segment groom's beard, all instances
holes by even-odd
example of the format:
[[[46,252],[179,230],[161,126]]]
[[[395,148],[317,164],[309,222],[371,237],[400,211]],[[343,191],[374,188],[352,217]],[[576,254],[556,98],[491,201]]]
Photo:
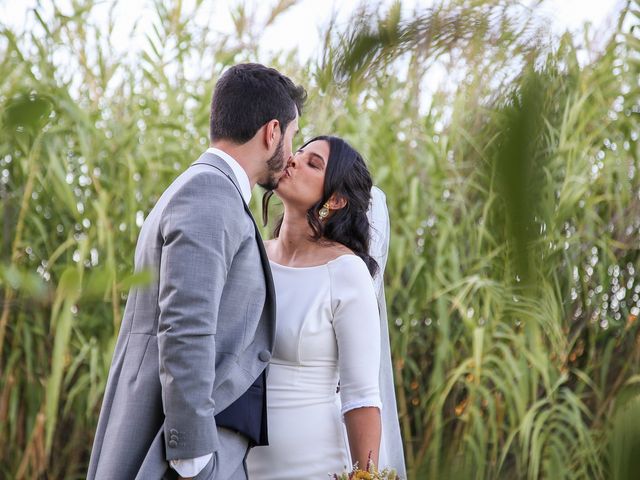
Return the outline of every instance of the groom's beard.
[[[266,174],[267,178],[258,182],[258,185],[267,190],[275,190],[277,187],[283,171],[285,162],[283,151],[283,145],[284,137],[281,137],[274,153],[267,161],[267,170]]]

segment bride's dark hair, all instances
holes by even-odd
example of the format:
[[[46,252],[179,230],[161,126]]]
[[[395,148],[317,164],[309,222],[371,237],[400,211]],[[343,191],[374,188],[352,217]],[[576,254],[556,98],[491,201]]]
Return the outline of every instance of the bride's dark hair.
[[[301,148],[315,141],[322,140],[329,142],[330,152],[325,173],[323,197],[307,211],[307,220],[313,232],[313,240],[327,240],[339,243],[349,248],[364,261],[372,277],[379,267],[376,262],[369,254],[370,233],[367,212],[371,197],[372,179],[364,160],[360,154],[343,139],[333,136],[317,136],[306,142]],[[332,211],[330,216],[324,222],[320,220],[319,212],[322,207],[334,194],[346,201],[346,205],[340,209]],[[266,224],[268,203],[273,191],[268,191],[263,198],[263,218]],[[278,237],[282,225],[283,217],[278,220],[273,233],[274,237]]]

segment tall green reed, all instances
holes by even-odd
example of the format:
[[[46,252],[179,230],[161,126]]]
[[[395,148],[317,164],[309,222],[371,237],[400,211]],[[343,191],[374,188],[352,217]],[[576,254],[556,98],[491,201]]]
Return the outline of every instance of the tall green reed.
[[[625,10],[604,51],[580,66],[574,38],[567,36],[548,42],[533,10],[517,19],[507,7],[517,2],[446,2],[405,22],[397,5],[378,17],[363,14],[353,19],[352,29],[330,28],[322,56],[301,66],[292,56],[276,55],[269,62],[309,86],[309,106],[302,120],[302,134],[333,133],[343,136],[366,155],[377,184],[386,191],[393,225],[386,281],[399,408],[411,478],[623,478],[633,471],[635,430],[628,422],[637,398],[638,350],[638,241],[640,203],[638,177],[637,64],[637,2]],[[155,1],[153,25],[142,51],[114,54],[107,31],[93,24],[94,1],[81,1],[70,16],[57,11],[48,19],[33,11],[34,30],[17,34],[2,26],[0,68],[2,241],[0,343],[0,434],[9,447],[0,452],[0,475],[19,478],[83,478],[126,292],[146,277],[131,275],[132,255],[140,223],[166,185],[207,146],[208,101],[217,76],[230,64],[258,58],[259,31],[295,2],[280,2],[266,19],[257,18],[249,6],[239,6],[233,15],[235,33],[214,35],[191,20],[205,12],[201,1],[189,12],[181,2]],[[456,87],[424,92],[423,76],[438,65],[465,73]]]
[[[637,63],[628,56],[637,42],[637,33],[625,26],[638,21],[632,8],[622,12],[618,28],[602,55],[586,66],[579,66],[572,37],[565,35],[552,50],[535,35],[525,42],[512,27],[524,24],[536,31],[533,19],[515,24],[472,2],[456,2],[452,10],[437,7],[403,25],[393,8],[382,20],[359,24],[343,38],[361,47],[338,55],[338,80],[354,69],[368,83],[388,81],[386,67],[398,59],[413,65],[422,56],[432,64],[440,60],[438,45],[447,44],[446,55],[456,57],[467,76],[448,104],[438,104],[438,93],[422,122],[427,128],[405,140],[413,144],[398,166],[388,156],[381,162],[394,165],[397,184],[391,187],[396,236],[391,259],[390,305],[401,333],[394,339],[405,387],[400,408],[413,422],[404,421],[405,430],[414,432],[407,449],[414,478],[608,478],[611,473],[606,440],[610,425],[603,418],[625,397],[617,398],[637,368],[637,302],[638,222],[634,213],[638,206],[637,119]],[[401,113],[386,121],[400,130],[413,99],[395,95]],[[451,117],[444,129],[427,129],[440,123],[442,114]],[[508,81],[495,84],[496,75],[506,68]],[[490,18],[499,18],[499,31],[490,27]],[[426,187],[422,195],[416,195],[415,181]],[[396,143],[394,127],[384,141]],[[433,31],[444,19],[449,28]],[[487,56],[477,55],[486,46]]]

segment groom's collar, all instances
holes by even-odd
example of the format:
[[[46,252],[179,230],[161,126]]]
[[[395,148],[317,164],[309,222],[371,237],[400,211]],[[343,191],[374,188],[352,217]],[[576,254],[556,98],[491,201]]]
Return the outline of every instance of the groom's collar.
[[[246,204],[248,205],[252,195],[250,182],[245,170],[231,155],[219,149],[211,147],[206,150],[206,152],[215,155],[221,159],[229,166],[238,185],[242,196]]]

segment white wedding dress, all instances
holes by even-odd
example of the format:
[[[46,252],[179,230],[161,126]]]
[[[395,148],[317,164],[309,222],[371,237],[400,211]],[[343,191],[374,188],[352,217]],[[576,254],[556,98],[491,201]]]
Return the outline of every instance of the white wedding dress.
[[[346,254],[323,265],[298,268],[271,263],[277,299],[277,321],[275,346],[267,377],[267,397],[269,446],[252,448],[247,458],[249,480],[324,479],[331,473],[339,473],[352,466],[342,415],[352,409],[362,407],[381,407],[379,387],[380,355],[380,318],[373,280],[364,262],[356,255]]]

